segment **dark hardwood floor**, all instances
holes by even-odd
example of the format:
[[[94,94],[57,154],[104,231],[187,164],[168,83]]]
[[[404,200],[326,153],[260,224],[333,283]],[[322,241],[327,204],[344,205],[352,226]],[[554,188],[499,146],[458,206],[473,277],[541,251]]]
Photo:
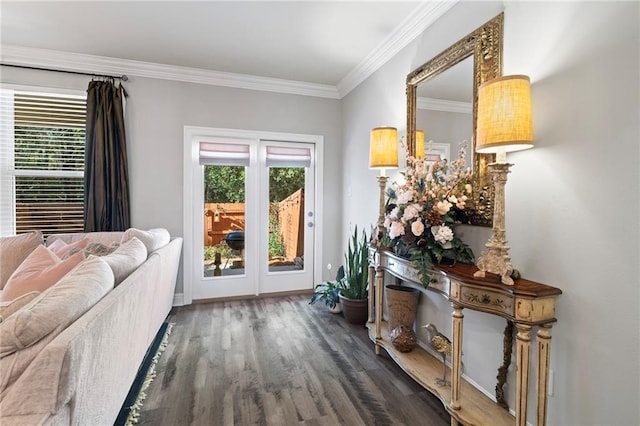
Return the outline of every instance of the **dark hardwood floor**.
[[[147,390],[147,396],[140,414],[139,425],[330,425],[450,425],[450,419],[440,401],[424,390],[395,365],[385,352],[377,357],[365,328],[347,324],[341,315],[331,314],[322,302],[315,305],[308,305],[309,296],[287,296],[251,300],[216,302],[179,307],[172,310],[169,320],[175,324],[166,350],[158,362],[157,376]]]

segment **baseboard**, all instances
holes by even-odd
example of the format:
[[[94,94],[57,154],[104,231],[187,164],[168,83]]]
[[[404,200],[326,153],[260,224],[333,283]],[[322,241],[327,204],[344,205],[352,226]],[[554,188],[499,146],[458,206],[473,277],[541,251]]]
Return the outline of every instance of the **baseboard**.
[[[176,293],[178,294],[174,294],[173,305],[174,306],[183,306],[185,305],[184,300],[184,294],[182,293]]]
[[[192,303],[199,303],[222,302],[229,301],[262,299],[272,297],[294,296],[299,295],[307,295],[310,297],[313,293],[313,289],[306,289],[304,290],[297,290],[278,292],[266,293],[262,293],[258,295],[246,295],[223,297],[218,298],[198,299],[192,301]]]

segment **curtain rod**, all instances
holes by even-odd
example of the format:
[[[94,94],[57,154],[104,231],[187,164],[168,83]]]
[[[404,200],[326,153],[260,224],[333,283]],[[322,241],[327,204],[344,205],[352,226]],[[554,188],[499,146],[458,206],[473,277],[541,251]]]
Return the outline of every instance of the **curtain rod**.
[[[100,77],[118,79],[125,82],[128,81],[128,76],[123,74],[122,76],[117,76],[101,74],[91,73],[76,71],[61,70],[57,69],[37,67],[18,65],[0,63],[1,66],[21,68],[36,70],[57,72],[73,74],[81,75],[85,75],[95,77]]]

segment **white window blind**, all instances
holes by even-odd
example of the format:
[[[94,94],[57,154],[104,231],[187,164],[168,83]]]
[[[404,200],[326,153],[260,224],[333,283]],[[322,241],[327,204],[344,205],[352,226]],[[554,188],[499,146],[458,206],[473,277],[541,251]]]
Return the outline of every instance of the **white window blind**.
[[[85,97],[9,90],[3,89],[1,116],[3,133],[2,137],[3,153],[3,191],[11,191],[14,197],[3,196],[3,234],[27,232],[33,230],[41,230],[45,235],[68,232],[81,232],[84,227],[84,168],[86,101]],[[6,208],[4,200],[12,197],[10,209]]]
[[[248,166],[250,163],[250,149],[249,145],[243,144],[219,143],[200,142],[199,153],[200,164],[203,165]]]
[[[268,167],[309,167],[311,163],[311,150],[307,148],[287,147],[275,146],[267,146],[266,161]]]

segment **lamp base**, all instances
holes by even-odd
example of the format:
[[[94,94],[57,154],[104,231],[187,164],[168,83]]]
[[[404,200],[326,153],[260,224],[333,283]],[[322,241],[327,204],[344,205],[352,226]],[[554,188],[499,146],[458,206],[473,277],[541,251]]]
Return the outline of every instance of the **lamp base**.
[[[509,246],[506,240],[505,223],[505,202],[504,189],[511,164],[507,163],[491,163],[487,165],[493,181],[495,190],[494,204],[493,231],[491,238],[485,245],[487,249],[478,259],[476,265],[479,270],[473,276],[482,278],[486,276],[486,272],[492,273],[500,276],[502,284],[509,285],[515,285],[511,276],[513,269],[509,254]]]
[[[502,283],[506,285],[514,285],[514,282],[511,276],[514,270],[508,253],[509,247],[505,240],[505,242],[497,242],[490,240],[486,245],[488,250],[485,252],[478,258],[476,266],[480,270],[474,273],[474,277],[482,278],[486,277],[486,272],[492,273],[500,276]]]
[[[379,185],[379,216],[377,226],[377,233],[374,240],[374,245],[378,247],[380,246],[380,242],[383,237],[385,233],[384,221],[385,219],[385,192],[387,181],[387,177],[381,174],[377,178]]]

